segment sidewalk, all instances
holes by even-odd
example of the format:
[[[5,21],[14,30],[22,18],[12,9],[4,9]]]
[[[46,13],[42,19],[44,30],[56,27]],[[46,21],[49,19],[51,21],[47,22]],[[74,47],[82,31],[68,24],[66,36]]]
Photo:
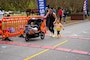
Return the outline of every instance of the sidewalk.
[[[70,17],[67,17],[66,23],[63,22],[63,18],[61,23],[65,26],[67,26],[79,23],[90,21],[90,19],[88,18],[84,20],[71,20]]]

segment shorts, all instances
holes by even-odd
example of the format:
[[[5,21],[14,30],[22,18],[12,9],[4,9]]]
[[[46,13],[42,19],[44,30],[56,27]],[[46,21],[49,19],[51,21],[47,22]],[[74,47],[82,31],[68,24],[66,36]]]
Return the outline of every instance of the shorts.
[[[62,29],[60,28],[56,28],[56,31],[60,31]]]

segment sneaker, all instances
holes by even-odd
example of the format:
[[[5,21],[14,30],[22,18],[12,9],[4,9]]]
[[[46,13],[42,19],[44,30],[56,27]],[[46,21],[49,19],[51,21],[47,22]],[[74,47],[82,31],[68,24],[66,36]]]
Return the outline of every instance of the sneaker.
[[[59,38],[57,35],[56,38]]]
[[[53,37],[55,37],[54,33],[52,36]]]
[[[61,33],[59,36],[60,37],[62,37]]]
[[[49,35],[52,36],[52,34]]]
[[[53,35],[53,33],[50,33],[51,38]]]

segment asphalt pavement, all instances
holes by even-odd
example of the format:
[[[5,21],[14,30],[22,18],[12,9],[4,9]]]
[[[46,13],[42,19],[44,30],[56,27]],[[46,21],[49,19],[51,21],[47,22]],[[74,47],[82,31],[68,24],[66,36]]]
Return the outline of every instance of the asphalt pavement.
[[[41,40],[40,37],[36,38],[32,38],[30,41],[26,42],[25,39],[26,38],[15,37],[9,38],[13,40],[12,42],[6,41],[0,41],[0,60],[90,60],[90,30],[89,25],[90,27],[90,21],[88,20],[80,20],[82,21],[66,24],[63,25],[65,26],[64,30],[61,31],[62,37],[58,39],[54,37],[55,38],[50,37],[49,34],[49,30],[48,33],[46,35],[44,40]],[[56,32],[55,33],[56,35]]]

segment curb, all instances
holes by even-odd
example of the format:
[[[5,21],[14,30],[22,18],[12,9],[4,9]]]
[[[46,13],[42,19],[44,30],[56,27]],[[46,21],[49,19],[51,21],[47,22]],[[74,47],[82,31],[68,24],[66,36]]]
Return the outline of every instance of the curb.
[[[83,20],[76,22],[65,24],[63,24],[65,27],[71,25],[77,24],[85,22],[88,22],[90,20],[86,19],[84,20]]]

